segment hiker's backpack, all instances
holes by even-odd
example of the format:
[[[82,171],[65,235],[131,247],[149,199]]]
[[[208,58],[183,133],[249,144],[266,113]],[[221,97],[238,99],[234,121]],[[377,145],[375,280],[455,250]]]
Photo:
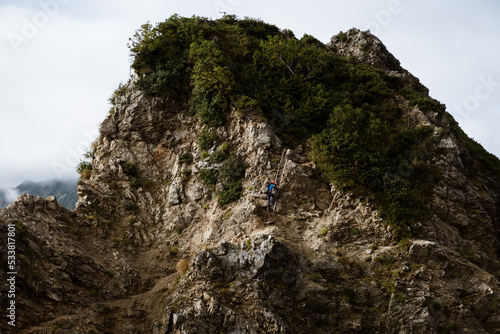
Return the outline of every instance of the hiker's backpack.
[[[265,194],[267,194],[270,184],[271,186],[271,182],[270,180],[266,180],[266,182],[264,184],[264,188],[262,190],[264,191],[261,191]]]

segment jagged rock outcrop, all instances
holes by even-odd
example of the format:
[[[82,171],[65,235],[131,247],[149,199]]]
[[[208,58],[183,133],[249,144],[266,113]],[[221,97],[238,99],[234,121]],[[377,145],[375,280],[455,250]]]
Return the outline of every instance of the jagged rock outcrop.
[[[353,57],[362,63],[366,63],[383,70],[390,75],[401,78],[410,86],[426,95],[430,92],[425,86],[421,84],[419,80],[401,66],[400,61],[393,56],[387,49],[380,39],[373,35],[368,31],[361,31],[355,27],[346,32],[342,32],[332,37],[328,46],[334,50],[339,54],[348,57]]]
[[[196,118],[189,116],[183,102],[148,96],[129,82],[116,100],[115,111],[103,123],[94,155],[92,175],[78,183],[79,199],[76,210],[68,211],[53,198],[46,199],[23,196],[0,213],[2,243],[6,244],[8,224],[16,225],[17,277],[17,328],[24,333],[434,333],[500,333],[500,262],[498,256],[499,177],[484,174],[471,176],[465,158],[468,148],[462,146],[459,137],[448,131],[454,121],[447,115],[440,117],[411,105],[400,95],[393,100],[405,112],[409,126],[430,125],[434,130],[434,140],[422,144],[414,155],[433,153],[433,164],[441,168],[443,176],[435,188],[430,205],[432,216],[420,222],[421,232],[418,238],[400,239],[380,217],[376,206],[368,199],[340,191],[320,176],[316,165],[309,159],[309,147],[286,148],[270,124],[256,117],[239,117],[233,109],[226,124],[214,129],[215,138],[208,150],[202,150],[199,136],[204,127]],[[330,46],[344,56],[352,56],[407,80],[409,85],[421,85],[387,51],[379,40],[367,33],[351,30],[343,36],[333,38]],[[222,186],[220,180],[207,185],[203,171],[222,172],[228,165],[211,158],[224,144],[245,166],[241,180],[242,197],[228,205],[221,205],[217,198]],[[276,214],[267,214],[262,187],[265,180],[274,179],[282,156],[279,177],[281,189]],[[411,165],[402,165],[401,173],[411,172]],[[1,329],[5,332],[14,331],[3,322]],[[411,163],[413,157],[402,157]]]

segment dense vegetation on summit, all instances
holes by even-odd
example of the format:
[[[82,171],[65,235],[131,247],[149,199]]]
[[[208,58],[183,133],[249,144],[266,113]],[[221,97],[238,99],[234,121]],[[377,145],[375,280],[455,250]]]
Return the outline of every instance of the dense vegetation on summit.
[[[418,232],[417,222],[428,214],[426,206],[440,172],[426,162],[432,153],[412,154],[423,150],[418,146],[432,137],[432,130],[426,127],[409,127],[403,119],[403,111],[392,101],[395,94],[403,96],[413,105],[418,104],[421,109],[443,112],[436,102],[403,85],[399,78],[388,76],[379,69],[340,56],[313,36],[305,35],[299,39],[290,31],[253,19],[238,19],[233,16],[226,16],[216,21],[199,17],[187,18],[174,16],[156,25],[144,24],[131,40],[129,46],[133,56],[132,67],[138,75],[137,88],[157,96],[174,98],[186,103],[191,114],[210,127],[224,126],[227,116],[233,109],[241,117],[250,114],[267,119],[288,146],[310,143],[312,157],[321,169],[323,175],[339,187],[373,199],[378,206],[385,220],[402,234]],[[406,162],[402,174],[402,160]]]

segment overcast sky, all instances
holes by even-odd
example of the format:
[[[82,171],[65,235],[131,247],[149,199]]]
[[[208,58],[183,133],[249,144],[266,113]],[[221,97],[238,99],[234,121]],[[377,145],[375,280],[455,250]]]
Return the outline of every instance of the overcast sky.
[[[369,29],[382,40],[392,54],[430,90],[430,95],[444,103],[467,133],[495,155],[500,156],[500,132],[497,128],[500,122],[500,2],[493,0],[348,0],[312,0],[306,1],[280,0],[1,0],[0,8],[0,188],[15,186],[27,179],[37,181],[58,178],[76,177],[75,167],[85,150],[96,137],[99,124],[107,116],[109,108],[108,99],[120,82],[127,82],[131,60],[127,45],[128,40],[143,23],[163,21],[175,13],[190,17],[194,15],[217,18],[224,12],[242,17],[259,18],[278,27],[291,29],[298,38],[307,33],[327,43],[332,35],[356,27],[362,30]]]

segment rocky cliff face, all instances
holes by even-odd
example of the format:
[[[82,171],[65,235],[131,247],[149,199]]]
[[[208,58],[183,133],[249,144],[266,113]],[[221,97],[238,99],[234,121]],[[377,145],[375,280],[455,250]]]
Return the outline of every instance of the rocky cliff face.
[[[498,209],[499,175],[483,174],[471,175],[468,149],[450,129],[455,124],[449,115],[439,118],[431,112],[423,112],[400,96],[393,97],[413,125],[425,124],[434,127],[435,140],[424,142],[415,156],[433,150],[434,164],[442,169],[443,177],[435,187],[430,207],[432,216],[421,221],[419,237],[399,239],[382,219],[372,201],[341,191],[321,178],[305,147],[286,148],[270,125],[257,117],[239,117],[233,110],[225,126],[216,127],[209,150],[201,149],[200,134],[204,126],[185,112],[186,106],[176,100],[154,98],[137,90],[130,81],[116,101],[115,112],[102,123],[90,177],[78,183],[79,199],[76,210],[70,211],[60,206],[54,198],[40,199],[25,195],[0,212],[2,245],[7,243],[8,224],[16,228],[16,329],[25,333],[428,333],[500,333],[500,278]],[[345,35],[334,37],[330,46],[340,53],[381,68],[418,86],[418,80],[404,70],[378,39],[368,33],[352,30]],[[240,177],[242,196],[235,202],[222,206],[217,197],[221,188],[220,181],[207,184],[206,176],[235,166],[211,157],[223,147],[244,164],[244,175]],[[268,215],[262,188],[265,180],[275,178],[279,164],[280,189],[276,213]],[[411,156],[403,159],[399,177],[411,172]],[[2,320],[3,332],[16,332]],[[3,306],[8,302],[6,290],[2,288]],[[2,253],[2,263],[7,263],[6,255]]]

